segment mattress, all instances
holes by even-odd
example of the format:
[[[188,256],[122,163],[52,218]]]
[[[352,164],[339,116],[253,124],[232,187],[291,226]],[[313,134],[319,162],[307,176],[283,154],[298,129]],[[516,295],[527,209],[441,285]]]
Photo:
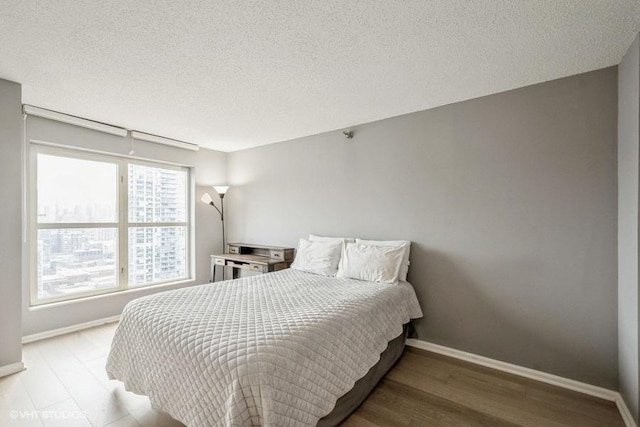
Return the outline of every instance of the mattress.
[[[338,398],[346,394],[377,362],[390,341],[402,334],[404,323],[423,316],[413,289],[406,281],[396,285],[331,278],[289,269],[283,271],[161,293],[131,301],[125,308],[114,337],[106,368],[110,378],[121,380],[129,391],[149,396],[152,406],[191,426],[315,426],[319,419],[332,412]]]

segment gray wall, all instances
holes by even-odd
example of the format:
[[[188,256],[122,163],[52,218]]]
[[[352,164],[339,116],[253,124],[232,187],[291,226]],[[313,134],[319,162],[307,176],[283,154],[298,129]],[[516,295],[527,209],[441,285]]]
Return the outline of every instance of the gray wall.
[[[296,245],[298,238],[311,233],[379,239],[408,239],[412,241],[410,276],[426,316],[416,324],[420,339],[609,388],[617,389],[616,192],[617,71],[615,67],[355,127],[355,139],[347,140],[337,131],[229,154],[229,239],[277,245]]]
[[[210,186],[227,182],[226,153],[203,149],[195,152],[137,140],[135,146],[136,158],[171,162],[193,167],[195,171],[195,250],[196,272],[195,279],[187,284],[158,288],[145,288],[130,292],[114,294],[34,308],[29,307],[29,282],[28,265],[25,261],[22,303],[23,334],[27,335],[91,321],[120,314],[124,305],[132,299],[159,291],[208,282],[209,278],[210,254],[220,251],[222,246],[219,217],[217,212],[211,207],[199,202],[201,196],[205,191],[216,194]],[[125,155],[129,152],[130,146],[124,138],[36,117],[29,117],[27,121],[27,135],[29,140],[39,140],[62,145]],[[28,260],[28,245],[23,245],[24,260]]]
[[[20,163],[22,147],[21,85],[0,79],[0,206],[2,206],[2,219],[0,223],[0,239],[2,246],[0,253],[0,271],[2,272],[0,282],[0,368],[7,365],[21,362],[21,290],[21,258],[19,249],[21,244],[21,174]]]
[[[618,168],[618,337],[619,389],[637,423],[638,420],[639,396],[639,375],[638,366],[639,362],[638,341],[639,336],[638,317],[638,239],[640,136],[640,42],[638,35],[621,63],[619,67]]]

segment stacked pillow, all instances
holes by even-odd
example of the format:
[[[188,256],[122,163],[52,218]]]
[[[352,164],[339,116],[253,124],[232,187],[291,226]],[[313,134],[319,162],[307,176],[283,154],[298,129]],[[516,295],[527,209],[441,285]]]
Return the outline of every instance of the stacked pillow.
[[[402,281],[406,281],[408,273],[410,250],[410,246],[411,242],[406,240],[390,241],[382,241],[368,240],[356,239],[356,244],[364,244],[373,246],[388,247],[402,247],[404,250],[403,257],[399,273],[398,280]]]
[[[326,237],[310,235],[308,240],[300,239],[296,257],[290,268],[333,277],[348,278],[369,281],[391,283],[396,283],[400,280],[406,281],[408,271],[410,248],[410,241],[379,241],[337,237]]]
[[[299,242],[295,258],[290,268],[317,274],[328,276],[335,276],[337,272],[343,245],[343,241],[316,241],[306,240],[301,238]]]

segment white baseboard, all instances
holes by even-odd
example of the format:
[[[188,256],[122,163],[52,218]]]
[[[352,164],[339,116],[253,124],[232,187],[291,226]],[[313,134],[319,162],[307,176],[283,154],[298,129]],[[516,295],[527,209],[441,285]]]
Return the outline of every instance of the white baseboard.
[[[571,390],[613,402],[615,402],[627,427],[637,427],[637,426],[626,405],[620,394],[616,391],[596,386],[536,370],[501,361],[436,344],[416,339],[408,339],[406,345],[413,347],[418,348],[490,368],[527,378]]]
[[[626,427],[638,427],[628,408],[622,396],[618,392],[618,397],[616,400],[616,404],[618,408],[623,420],[625,423]]]
[[[638,427],[621,395],[616,391],[596,386],[509,363],[470,353],[448,347],[416,339],[408,339],[406,343],[409,346],[429,351],[490,368],[542,382],[610,401],[615,402],[627,427]],[[29,335],[22,337],[22,343],[24,344],[102,325],[119,321],[120,315],[109,317],[66,327]],[[0,377],[12,374],[25,369],[22,361],[9,365],[0,367]]]
[[[3,366],[0,367],[0,378],[6,376],[19,372],[25,369],[23,362],[17,362],[15,363]]]
[[[23,336],[22,343],[24,344],[53,337],[81,330],[119,321],[120,315],[113,316],[92,321],[61,328],[42,332],[30,335]]]

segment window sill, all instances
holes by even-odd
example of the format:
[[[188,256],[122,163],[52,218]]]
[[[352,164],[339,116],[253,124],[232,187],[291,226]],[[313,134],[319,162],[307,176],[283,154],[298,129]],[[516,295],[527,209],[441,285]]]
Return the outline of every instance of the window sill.
[[[46,303],[35,305],[30,305],[29,311],[37,311],[64,306],[72,304],[77,304],[90,301],[102,299],[115,296],[133,294],[151,290],[158,292],[165,288],[188,284],[195,285],[196,283],[195,279],[186,279],[178,281],[170,282],[153,285],[127,289],[126,290],[116,291],[96,295],[92,295],[69,300]]]

